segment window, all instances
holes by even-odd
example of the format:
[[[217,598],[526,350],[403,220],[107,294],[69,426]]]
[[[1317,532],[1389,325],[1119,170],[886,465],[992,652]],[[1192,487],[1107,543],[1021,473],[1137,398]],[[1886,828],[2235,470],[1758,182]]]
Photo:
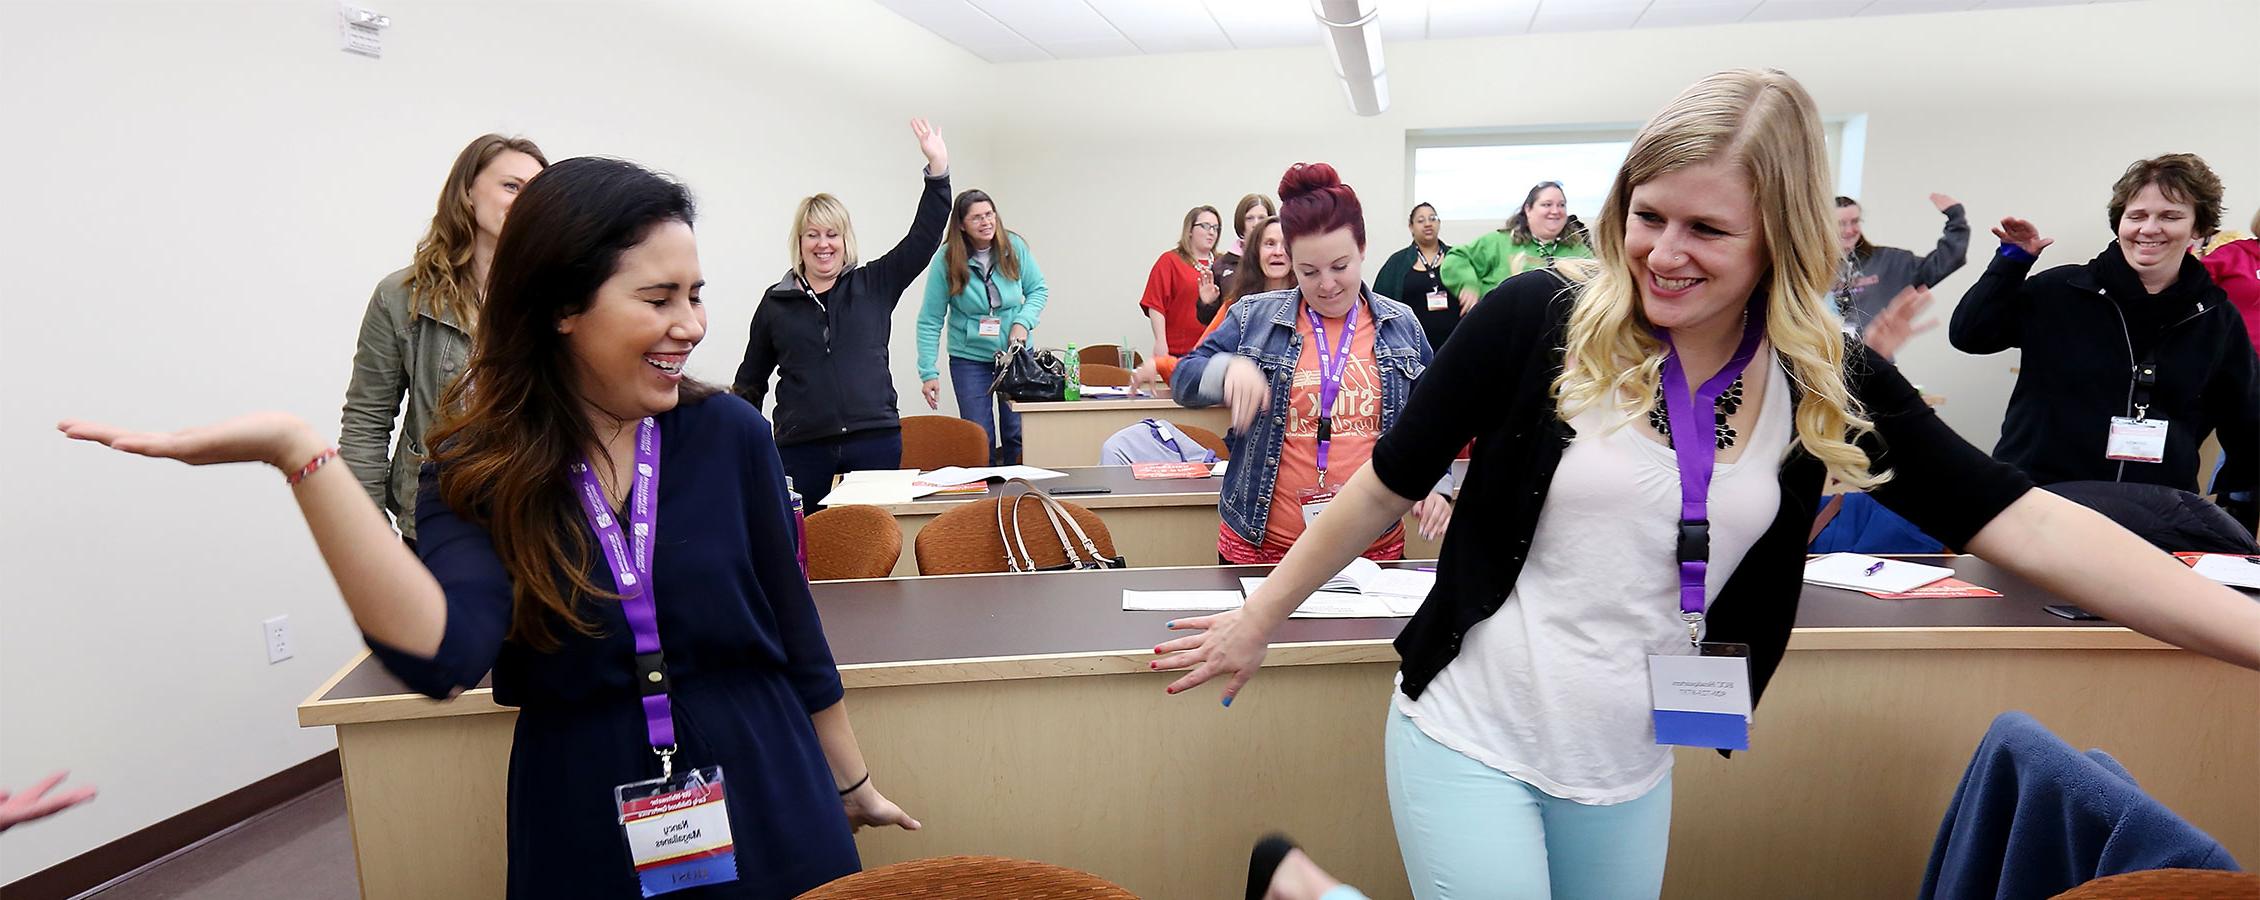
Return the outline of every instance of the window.
[[[1627,153],[1637,127],[1624,127],[1415,131],[1407,134],[1408,180],[1411,202],[1431,202],[1446,222],[1479,222],[1496,229],[1516,212],[1531,186],[1544,181],[1561,182],[1571,213],[1590,226],[1596,223],[1608,191]],[[1828,155],[1838,193],[1857,196],[1865,133],[1865,115],[1823,122]]]

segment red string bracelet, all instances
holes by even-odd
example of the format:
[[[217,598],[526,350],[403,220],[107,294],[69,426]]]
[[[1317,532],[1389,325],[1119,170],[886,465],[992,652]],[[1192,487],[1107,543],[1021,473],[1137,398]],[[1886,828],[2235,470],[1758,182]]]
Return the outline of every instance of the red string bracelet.
[[[286,481],[288,485],[295,486],[308,477],[329,461],[339,456],[339,450],[334,446],[323,451],[296,472],[287,476]]]

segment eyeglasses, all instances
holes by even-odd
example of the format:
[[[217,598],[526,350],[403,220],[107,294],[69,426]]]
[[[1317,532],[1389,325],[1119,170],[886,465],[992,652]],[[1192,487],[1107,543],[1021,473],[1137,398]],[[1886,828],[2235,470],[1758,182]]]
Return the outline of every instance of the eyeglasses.
[[[1194,229],[1205,230],[1215,232],[1220,230],[1220,225],[1213,223],[1196,223],[1192,226]]]

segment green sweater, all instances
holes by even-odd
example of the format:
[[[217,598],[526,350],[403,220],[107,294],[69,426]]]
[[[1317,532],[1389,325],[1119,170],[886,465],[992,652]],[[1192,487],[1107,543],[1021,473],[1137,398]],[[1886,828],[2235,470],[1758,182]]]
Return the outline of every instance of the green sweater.
[[[1006,347],[1013,325],[1025,326],[1032,337],[1049,294],[1042,273],[1021,236],[1006,232],[1019,263],[1020,279],[1012,280],[998,274],[995,281],[1001,303],[995,315],[1002,320],[996,337],[979,334],[979,321],[991,314],[986,285],[977,277],[968,277],[964,290],[950,296],[946,268],[947,246],[935,254],[926,274],[924,299],[917,324],[917,363],[921,381],[939,379],[938,355],[941,336],[946,327],[949,333],[948,347],[951,357],[988,362]],[[977,265],[968,259],[968,268]]]
[[[1474,290],[1479,296],[1487,293],[1508,278],[1526,271],[1550,265],[1550,258],[1592,258],[1591,248],[1585,244],[1569,244],[1559,241],[1547,245],[1516,242],[1509,231],[1493,231],[1474,241],[1452,247],[1441,264],[1439,271],[1442,282],[1455,299],[1465,290]]]

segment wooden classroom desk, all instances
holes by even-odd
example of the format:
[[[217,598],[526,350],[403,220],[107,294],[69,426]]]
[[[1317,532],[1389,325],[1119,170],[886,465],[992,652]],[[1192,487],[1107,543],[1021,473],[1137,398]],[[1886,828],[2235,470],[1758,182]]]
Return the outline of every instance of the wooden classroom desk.
[[[1408,897],[1385,796],[1381,738],[1397,660],[1388,644],[1403,620],[1292,620],[1280,628],[1263,673],[1225,710],[1213,685],[1171,698],[1147,664],[1171,614],[1121,611],[1121,589],[1225,589],[1256,568],[1205,567],[829,582],[815,587],[862,748],[884,792],[925,823],[924,831],[866,830],[856,838],[866,867],[947,854],[997,854],[1086,869],[1151,899],[1237,896],[1253,840],[1273,828],[1293,834],[1319,863],[1378,899]],[[1971,557],[1950,558],[1960,577],[2005,593],[2004,599],[1889,601],[1808,585],[1788,654],[1754,719],[1753,750],[1726,761],[1706,750],[1678,750],[1667,897],[1902,898],[1914,894],[1945,809],[1989,721],[2002,710],[2025,709],[2077,748],[2102,747],[2124,763],[2146,790],[2248,861],[2260,860],[2260,676],[2102,623],[2065,621],[2044,612],[2045,591]],[[363,896],[378,898],[500,897],[504,878],[505,776],[515,715],[482,687],[442,703],[411,694],[364,653],[298,708],[302,726],[336,726]]]
[[[1090,399],[1056,402],[1009,402],[1022,415],[1023,463],[1046,468],[1097,466],[1104,441],[1118,431],[1148,417],[1205,428],[1221,436],[1229,430],[1229,411],[1221,406],[1193,409],[1178,406],[1163,390],[1163,396],[1132,399]]]
[[[1065,496],[1060,498],[1094,511],[1105,521],[1117,552],[1130,567],[1213,565],[1217,560],[1217,537],[1221,522],[1217,504],[1223,478],[1138,480],[1127,466],[1059,467],[1069,477],[1035,482],[1040,488],[1106,487],[1110,493]],[[906,503],[880,505],[901,525],[903,549],[891,574],[898,578],[918,575],[914,540],[927,523],[950,508],[1007,495],[1000,485],[991,485],[986,493],[928,497]],[[1406,515],[1406,559],[1435,559],[1441,544],[1419,535],[1417,519]],[[1454,461],[1452,471],[1455,480],[1464,478],[1468,461]]]

